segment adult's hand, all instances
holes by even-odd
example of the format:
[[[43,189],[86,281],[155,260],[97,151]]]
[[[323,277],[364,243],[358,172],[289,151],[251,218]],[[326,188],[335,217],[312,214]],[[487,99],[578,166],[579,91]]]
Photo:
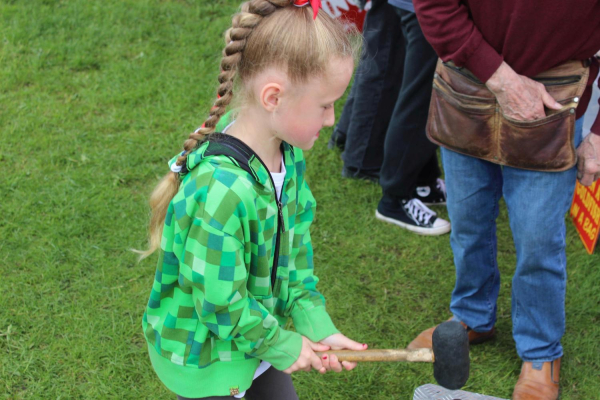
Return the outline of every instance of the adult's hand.
[[[577,166],[578,172],[577,177],[582,185],[589,186],[596,180],[600,179],[600,135],[590,133],[579,146],[577,150],[578,160]]]
[[[367,344],[359,343],[351,339],[340,333],[329,336],[318,343],[328,346],[333,350],[342,350],[344,349],[360,351],[368,348]],[[324,367],[328,370],[331,370],[335,372],[341,372],[343,368],[349,371],[353,369],[357,366],[357,362],[351,362],[347,361],[339,362],[338,357],[332,354],[328,357],[324,355],[322,361]]]
[[[506,63],[502,62],[500,66],[485,84],[490,90],[495,95],[504,115],[512,119],[526,121],[539,119],[546,116],[544,106],[557,110],[562,107],[545,89],[544,85],[529,78],[518,74]]]

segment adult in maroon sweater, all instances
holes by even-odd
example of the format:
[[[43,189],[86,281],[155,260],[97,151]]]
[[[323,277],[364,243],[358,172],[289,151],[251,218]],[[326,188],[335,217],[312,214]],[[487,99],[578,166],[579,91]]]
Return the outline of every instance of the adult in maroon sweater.
[[[511,228],[517,252],[517,263],[512,286],[512,306],[513,336],[518,354],[524,362],[512,399],[557,399],[559,390],[558,379],[563,349],[560,342],[565,330],[564,308],[566,272],[565,239],[565,214],[569,208],[577,175],[583,185],[589,185],[600,176],[600,116],[596,118],[590,135],[581,143],[582,118],[591,97],[591,86],[598,73],[598,63],[596,59],[591,66],[589,83],[577,109],[577,116],[575,144],[578,148],[578,166],[563,172],[539,172],[501,166],[443,149],[442,153],[448,194],[447,205],[452,224],[451,243],[453,249],[457,279],[450,305],[453,316],[469,329],[469,337],[473,345],[492,338],[495,334],[496,304],[500,282],[496,258],[496,220],[499,198],[504,196],[508,209]],[[505,115],[520,120],[533,120],[545,117],[544,106],[557,109],[561,106],[547,93],[543,86],[529,78],[569,60],[589,60],[600,48],[600,0],[414,0],[415,11],[425,36],[442,60],[453,62],[470,70],[494,93]],[[421,333],[408,347],[425,347],[431,344],[432,328]]]

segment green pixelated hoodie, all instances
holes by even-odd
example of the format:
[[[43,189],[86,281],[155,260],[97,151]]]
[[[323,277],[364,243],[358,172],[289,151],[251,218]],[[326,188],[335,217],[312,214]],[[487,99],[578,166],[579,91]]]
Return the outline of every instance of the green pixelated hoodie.
[[[305,180],[305,162],[302,151],[287,144],[282,144],[286,174],[279,203],[268,169],[248,146],[228,135],[213,134],[210,139],[189,155],[179,191],[170,203],[165,221],[157,269],[148,305],[143,317],[143,326],[153,367],[163,383],[176,394],[187,397],[226,396],[248,389],[260,360],[265,360],[280,370],[287,369],[298,357],[302,346],[300,333],[315,342],[338,332],[326,311],[324,297],[315,289],[318,279],[313,273],[313,256],[309,228],[314,216],[315,201]],[[297,332],[282,329],[290,316]]]

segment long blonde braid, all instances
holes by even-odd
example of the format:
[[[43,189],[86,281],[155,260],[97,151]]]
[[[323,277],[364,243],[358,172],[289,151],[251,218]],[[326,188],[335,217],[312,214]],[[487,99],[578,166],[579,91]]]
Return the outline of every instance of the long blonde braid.
[[[188,155],[211,133],[215,130],[216,125],[233,98],[233,92],[234,82],[246,43],[248,37],[265,16],[272,14],[279,8],[289,6],[293,0],[252,0],[242,4],[241,11],[232,17],[232,27],[227,30],[225,34],[226,45],[222,54],[221,71],[218,77],[219,85],[217,92],[218,97],[202,127],[191,133],[183,145],[184,151],[178,158],[176,162],[178,166],[186,165]],[[149,256],[160,247],[164,222],[170,202],[178,191],[180,183],[179,173],[169,172],[161,180],[152,192],[149,202],[152,212],[149,228],[149,249],[142,251],[136,251],[140,256],[140,260]]]

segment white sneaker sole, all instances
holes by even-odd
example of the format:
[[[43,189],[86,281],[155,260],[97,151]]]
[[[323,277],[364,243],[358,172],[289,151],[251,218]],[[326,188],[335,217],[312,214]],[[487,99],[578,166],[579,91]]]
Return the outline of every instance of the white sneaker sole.
[[[376,218],[382,221],[396,225],[415,233],[422,235],[431,236],[435,236],[445,234],[451,231],[451,225],[449,222],[447,225],[435,228],[427,228],[419,227],[399,221],[395,219],[387,217],[381,214],[376,210]]]

